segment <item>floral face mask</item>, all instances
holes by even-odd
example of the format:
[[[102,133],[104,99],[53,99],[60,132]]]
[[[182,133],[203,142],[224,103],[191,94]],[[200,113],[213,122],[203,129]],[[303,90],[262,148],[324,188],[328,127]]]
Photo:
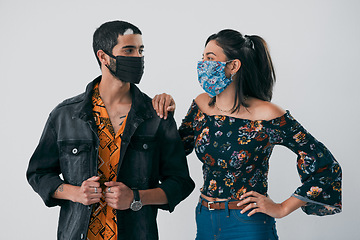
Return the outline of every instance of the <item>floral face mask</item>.
[[[233,80],[232,81],[232,76],[229,78],[226,77],[225,72],[225,68],[226,64],[231,61],[224,62],[216,61],[199,61],[197,67],[198,75],[198,79],[201,86],[210,97],[213,97],[221,93]]]

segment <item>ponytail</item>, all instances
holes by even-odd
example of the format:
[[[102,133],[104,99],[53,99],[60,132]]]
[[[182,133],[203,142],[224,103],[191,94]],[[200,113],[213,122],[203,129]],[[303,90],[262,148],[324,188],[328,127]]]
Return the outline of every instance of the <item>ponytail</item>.
[[[261,87],[261,93],[262,97],[260,99],[267,101],[271,101],[272,97],[272,93],[274,82],[275,84],[276,78],[275,73],[273,65],[267,45],[264,39],[260,37],[255,35],[251,36],[245,36],[245,40],[247,37],[251,43],[253,49],[255,54],[255,64],[259,79],[258,80]]]

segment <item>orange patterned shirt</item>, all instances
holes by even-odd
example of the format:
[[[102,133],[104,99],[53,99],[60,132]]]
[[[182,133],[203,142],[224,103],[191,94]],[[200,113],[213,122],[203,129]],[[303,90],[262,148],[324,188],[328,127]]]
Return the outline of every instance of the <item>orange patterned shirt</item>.
[[[115,134],[114,129],[111,122],[104,104],[100,96],[99,89],[99,84],[95,84],[92,100],[93,104],[93,113],[98,130],[98,136],[100,141],[98,161],[98,176],[100,176],[100,181],[103,192],[105,189],[104,182],[111,181],[116,181],[118,164],[120,156],[120,152],[121,140],[120,135],[122,134],[126,124],[126,117],[117,133]],[[117,239],[116,210],[106,204],[104,197],[102,197],[100,202],[95,204],[90,220],[87,237],[88,240],[113,240]]]

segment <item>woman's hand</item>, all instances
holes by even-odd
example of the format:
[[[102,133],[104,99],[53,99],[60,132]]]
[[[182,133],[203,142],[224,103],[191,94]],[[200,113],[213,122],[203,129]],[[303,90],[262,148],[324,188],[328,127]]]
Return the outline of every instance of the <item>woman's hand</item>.
[[[307,203],[294,197],[291,197],[282,203],[279,204],[272,201],[270,198],[258,193],[254,191],[250,191],[241,196],[241,201],[237,205],[239,206],[248,204],[241,212],[242,214],[249,211],[248,216],[250,216],[258,212],[263,213],[275,218],[281,218],[286,216],[298,208],[306,204]]]
[[[176,107],[175,101],[173,100],[172,96],[165,93],[161,94],[159,94],[154,97],[152,101],[153,106],[159,117],[162,118],[167,119],[168,113],[169,112],[174,112]]]

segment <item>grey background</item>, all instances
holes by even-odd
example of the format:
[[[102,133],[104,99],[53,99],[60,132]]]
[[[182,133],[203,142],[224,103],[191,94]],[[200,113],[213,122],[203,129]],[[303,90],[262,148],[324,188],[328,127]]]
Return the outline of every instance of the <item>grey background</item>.
[[[358,93],[360,76],[359,70],[360,38],[360,2],[355,0],[291,1],[215,1],[211,0],[203,1],[104,1],[50,1],[0,0],[0,7],[0,53],[1,105],[1,148],[2,158],[0,219],[1,224],[0,239],[55,239],[58,213],[58,207],[48,210],[26,182],[25,173],[29,159],[37,144],[49,112],[62,100],[84,91],[86,84],[101,73],[92,51],[92,33],[105,21],[120,19],[134,23],[142,30],[145,47],[145,74],[139,87],[153,97],[156,93],[167,92],[175,98],[177,105],[175,117],[179,125],[193,98],[202,92],[197,82],[196,63],[201,57],[206,37],[224,28],[233,28],[245,34],[256,34],[265,38],[269,45],[277,76],[273,102],[291,111],[292,115],[331,150],[343,168],[343,213],[326,217],[306,216],[300,209],[285,218],[276,220],[280,239],[359,239],[359,210],[358,203],[360,194],[358,177],[359,99]],[[158,218],[160,239],[195,239],[194,210],[202,182],[201,165],[193,152],[188,158],[191,174],[197,184],[194,192],[176,208],[174,213],[160,212]],[[276,147],[270,162],[269,193],[274,201],[280,202],[288,198],[300,183],[296,168],[296,156],[286,148]]]

